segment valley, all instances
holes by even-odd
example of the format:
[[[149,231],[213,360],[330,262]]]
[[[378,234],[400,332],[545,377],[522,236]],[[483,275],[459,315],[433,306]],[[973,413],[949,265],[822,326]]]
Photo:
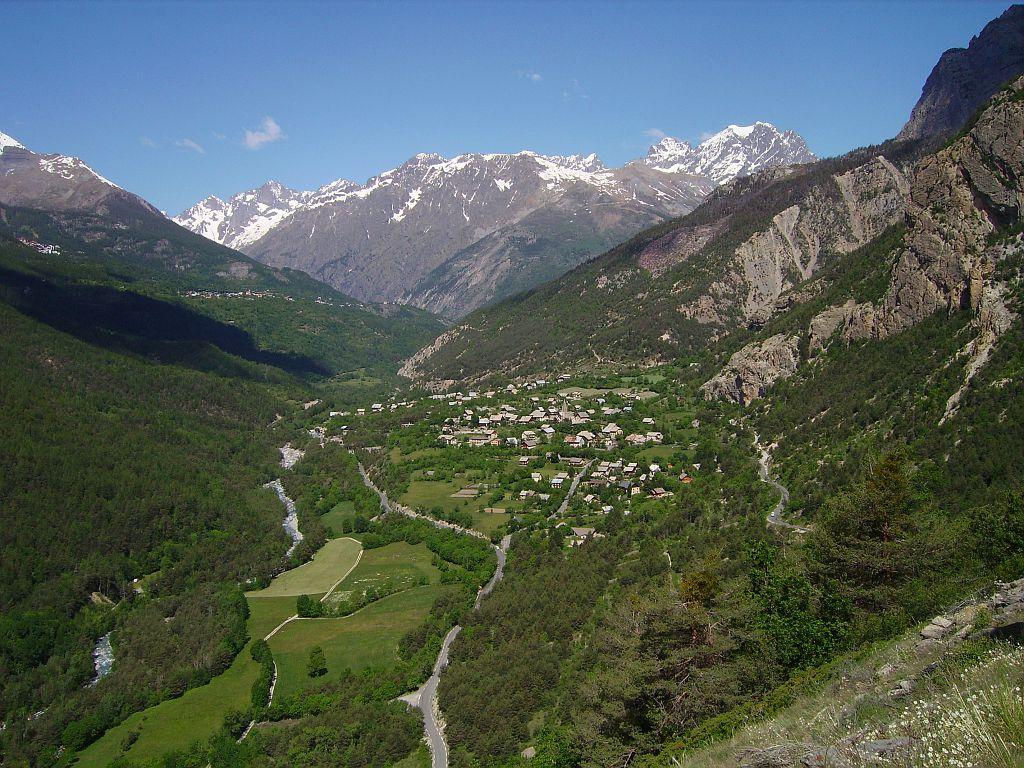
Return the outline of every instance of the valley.
[[[1012,6],[938,60],[895,137],[819,160],[799,135],[762,121],[701,133],[691,144],[650,126],[621,141],[621,157],[641,157],[607,166],[594,154],[506,152],[421,153],[360,183],[341,179],[304,192],[274,181],[224,199],[211,195],[173,218],[69,154],[43,152],[0,132],[0,767],[5,768],[613,768],[1017,768],[1024,754],[1024,6]],[[311,123],[280,125],[269,115],[242,133],[140,140],[152,163],[199,164],[214,179],[267,177]],[[547,107],[505,121],[582,126],[609,96],[607,88],[555,84],[548,68],[507,73],[506,99],[547,93]],[[401,82],[387,96],[412,116],[462,92],[449,86],[403,103]],[[436,23],[424,17],[408,30],[387,28],[410,47]],[[345,83],[367,76],[355,47],[345,51]],[[425,122],[394,148],[438,140]],[[478,146],[471,120],[444,145]],[[306,78],[295,77],[287,96],[301,102]],[[642,74],[666,92],[667,72]],[[316,156],[304,178],[326,172]],[[346,120],[330,129],[353,141]]]

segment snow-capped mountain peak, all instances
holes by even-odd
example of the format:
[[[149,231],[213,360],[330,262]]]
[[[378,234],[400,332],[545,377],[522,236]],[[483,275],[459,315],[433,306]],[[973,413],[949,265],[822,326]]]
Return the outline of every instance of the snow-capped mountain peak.
[[[669,172],[679,172],[691,160],[695,152],[689,142],[679,140],[670,136],[666,136],[650,147],[647,157],[644,159],[644,163],[658,170]]]
[[[547,155],[527,150],[510,153],[466,153],[448,157],[432,152],[419,153],[359,184],[341,178],[313,191],[297,192],[274,181],[227,199],[208,198],[174,218],[179,224],[274,266],[300,268],[359,299],[374,301],[408,300],[447,311],[475,306],[487,296],[493,281],[509,280],[523,287],[552,274],[542,259],[525,255],[563,242],[559,260],[570,250],[581,259],[653,223],[692,211],[719,183],[764,167],[814,159],[798,136],[759,122],[748,126],[731,125],[696,146],[668,136],[653,145],[645,158],[609,169],[595,153]],[[452,260],[466,268],[468,284],[445,288]]]
[[[26,147],[12,137],[0,131],[0,154],[6,149],[9,148],[26,149]]]
[[[264,235],[297,209],[307,203],[315,193],[293,190],[276,181],[269,181],[258,187],[238,194],[225,201],[215,196],[209,196],[174,218],[177,223],[206,237],[234,248],[241,248],[254,242]]]
[[[731,125],[707,138],[695,147],[671,137],[665,137],[651,148],[644,162],[654,169],[669,173],[689,173],[706,177],[720,184],[742,175],[748,175],[766,167],[810,162],[816,159],[799,135],[791,131],[782,132],[770,123],[759,121],[747,126]]]

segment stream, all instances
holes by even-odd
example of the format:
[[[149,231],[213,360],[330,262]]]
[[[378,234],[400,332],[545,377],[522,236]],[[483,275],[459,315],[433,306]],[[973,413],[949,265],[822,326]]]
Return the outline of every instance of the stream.
[[[95,686],[103,677],[110,673],[114,662],[114,654],[111,642],[112,633],[108,632],[97,640],[93,653],[95,676],[88,684],[89,687]]]
[[[280,478],[273,481],[264,485],[264,487],[274,489],[286,509],[286,515],[282,524],[286,532],[292,540],[292,544],[287,551],[286,557],[290,557],[299,543],[304,537],[298,526],[298,520],[296,507],[294,501],[287,496]]]

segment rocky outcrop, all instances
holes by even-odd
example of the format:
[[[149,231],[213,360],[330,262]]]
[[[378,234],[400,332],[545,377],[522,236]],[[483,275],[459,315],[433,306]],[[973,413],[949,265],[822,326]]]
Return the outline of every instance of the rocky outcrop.
[[[971,116],[1006,82],[1024,72],[1024,6],[1014,5],[986,26],[980,34],[971,40],[967,48],[956,48],[945,52],[930,74],[909,120],[899,134],[899,139],[915,139],[952,133],[960,129]]]
[[[724,369],[701,387],[706,399],[722,399],[745,404],[762,397],[767,389],[778,380],[789,377],[795,373],[799,364],[799,336],[778,334],[763,341],[749,344],[733,354]]]
[[[760,327],[778,310],[780,297],[815,274],[826,256],[849,253],[871,241],[885,229],[901,220],[910,186],[905,175],[882,155],[870,161],[841,174],[833,175],[827,183],[812,188],[800,202],[777,213],[767,228],[751,236],[738,247],[725,269],[723,278],[711,285],[707,294],[697,297],[680,307],[682,314],[703,323],[723,323],[730,307],[736,308],[744,324]],[[647,254],[641,254],[641,264]]]
[[[906,213],[907,232],[893,268],[888,289],[880,305],[864,320],[859,336],[885,337],[906,329],[937,312],[980,308],[986,284],[993,272],[997,261],[1007,255],[1007,245],[997,234],[1017,224],[1024,206],[1024,78],[1019,78],[1010,88],[998,94],[969,133],[944,150],[923,159],[916,170]]]
[[[1008,330],[1017,316],[1009,306],[1008,287],[1002,284],[989,284],[984,287],[979,311],[973,323],[979,333],[961,350],[960,355],[967,358],[963,383],[947,400],[945,411],[939,423],[943,424],[956,414],[962,399],[974,377],[986,365],[999,337]]]
[[[827,344],[828,340],[832,338],[839,332],[839,337],[846,341],[863,337],[866,329],[870,329],[871,319],[873,315],[873,309],[869,303],[859,304],[850,298],[845,304],[830,307],[812,316],[808,332],[809,340],[808,349],[811,354],[821,351]]]

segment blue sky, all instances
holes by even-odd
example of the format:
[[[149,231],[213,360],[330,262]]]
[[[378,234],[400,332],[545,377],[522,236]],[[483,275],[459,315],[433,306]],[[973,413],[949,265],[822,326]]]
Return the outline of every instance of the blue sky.
[[[173,214],[207,194],[229,195],[272,178],[297,188],[312,188],[340,177],[361,181],[420,152],[515,151],[527,148],[550,154],[596,152],[611,166],[643,154],[658,131],[693,141],[728,124],[766,120],[802,133],[815,153],[828,156],[893,136],[904,122],[940,52],[964,44],[1009,3],[930,3],[512,3],[141,3],[18,3],[6,0],[2,13],[4,43],[0,48],[0,128],[37,151],[75,154],[113,180]]]

